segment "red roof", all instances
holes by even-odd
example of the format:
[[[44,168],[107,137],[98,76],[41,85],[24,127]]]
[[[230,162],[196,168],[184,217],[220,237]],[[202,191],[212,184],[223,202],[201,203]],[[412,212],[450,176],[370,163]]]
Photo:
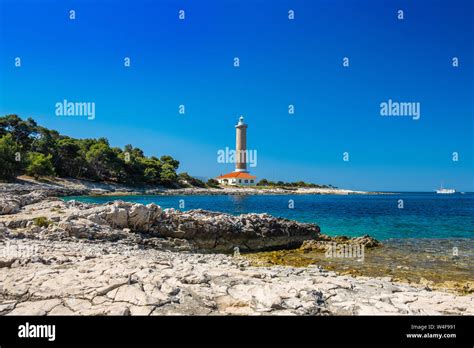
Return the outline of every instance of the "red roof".
[[[242,172],[230,172],[232,173],[225,174],[218,177],[216,178],[219,179],[231,178],[248,179],[254,179],[257,177],[249,174],[250,173]]]

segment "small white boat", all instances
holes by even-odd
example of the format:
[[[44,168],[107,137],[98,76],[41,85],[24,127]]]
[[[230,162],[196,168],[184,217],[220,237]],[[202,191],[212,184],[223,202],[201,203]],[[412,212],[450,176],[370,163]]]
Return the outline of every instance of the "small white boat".
[[[456,192],[455,189],[449,189],[443,188],[443,185],[441,185],[441,188],[436,190],[436,193],[439,194],[454,194]]]
[[[446,189],[443,188],[436,190],[436,193],[441,194],[454,194],[456,192],[455,189]]]

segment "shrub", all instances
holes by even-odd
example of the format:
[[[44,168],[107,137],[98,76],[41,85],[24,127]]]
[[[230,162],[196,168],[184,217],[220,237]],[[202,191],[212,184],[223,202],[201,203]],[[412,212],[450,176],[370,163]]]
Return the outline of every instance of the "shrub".
[[[33,221],[36,226],[43,227],[48,227],[52,222],[45,217],[43,216],[35,218],[34,217]]]
[[[219,182],[216,180],[211,178],[207,181],[206,185],[211,188],[220,188]]]

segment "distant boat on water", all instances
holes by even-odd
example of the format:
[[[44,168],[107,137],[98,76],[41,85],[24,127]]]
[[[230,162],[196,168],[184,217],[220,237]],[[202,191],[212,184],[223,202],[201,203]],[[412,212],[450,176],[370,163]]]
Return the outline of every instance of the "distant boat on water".
[[[452,194],[456,192],[455,189],[450,189],[440,188],[442,189],[438,189],[437,188],[436,193],[441,194]]]
[[[454,194],[456,192],[455,189],[449,189],[443,188],[443,185],[441,185],[440,189],[437,189],[436,192],[438,194]]]

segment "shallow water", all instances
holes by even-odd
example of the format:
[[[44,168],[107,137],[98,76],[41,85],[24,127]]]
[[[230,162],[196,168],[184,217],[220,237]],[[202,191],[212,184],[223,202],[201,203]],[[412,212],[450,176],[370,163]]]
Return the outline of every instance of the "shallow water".
[[[465,292],[472,292],[474,284],[474,239],[392,239],[384,241],[383,247],[367,249],[362,253],[353,252],[352,257],[334,257],[338,254],[328,255],[324,252],[312,251],[306,253],[299,249],[294,250],[258,253],[246,255],[257,265],[270,265],[275,264],[297,266],[306,266],[310,264],[320,265],[327,269],[346,274],[382,277],[391,277],[396,280],[412,283],[426,282],[422,279],[427,279],[429,285],[444,285],[448,288],[455,288],[461,290],[470,281],[469,287],[464,289]],[[447,282],[455,282],[460,284],[442,284]]]

